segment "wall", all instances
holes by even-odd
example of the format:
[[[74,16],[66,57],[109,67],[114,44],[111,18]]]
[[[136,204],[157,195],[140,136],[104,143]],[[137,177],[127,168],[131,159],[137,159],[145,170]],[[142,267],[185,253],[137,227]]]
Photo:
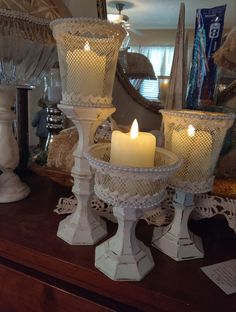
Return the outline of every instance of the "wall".
[[[172,45],[172,47],[175,43],[176,31],[176,29],[151,29],[153,30],[149,29],[144,30],[138,30],[134,32],[130,31],[131,39],[131,45],[137,46],[140,45],[145,46],[168,45]],[[189,40],[189,44],[193,43],[194,34],[194,30],[189,28],[188,32]]]
[[[130,45],[136,46],[140,45],[145,46],[153,46],[158,45],[162,46],[169,45],[175,45],[176,29],[147,29],[143,30],[138,30],[130,31],[131,41]],[[188,43],[191,47],[193,45],[194,37],[194,29],[185,29],[188,34]],[[224,33],[228,33],[230,29],[224,29]]]
[[[96,0],[86,0],[88,1],[82,0],[67,0],[65,2],[73,16],[86,17],[97,17],[97,11]]]

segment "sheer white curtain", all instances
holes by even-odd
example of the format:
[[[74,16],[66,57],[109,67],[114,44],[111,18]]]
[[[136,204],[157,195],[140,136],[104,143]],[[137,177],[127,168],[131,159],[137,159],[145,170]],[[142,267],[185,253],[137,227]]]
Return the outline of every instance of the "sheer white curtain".
[[[174,50],[174,46],[130,46],[130,52],[135,52],[140,53],[144,55],[149,59],[153,66],[154,71],[156,75],[156,77],[161,76],[168,76],[170,75],[173,58]],[[151,100],[157,100],[159,95],[159,80],[150,80],[144,79],[139,88],[140,93],[147,98]]]

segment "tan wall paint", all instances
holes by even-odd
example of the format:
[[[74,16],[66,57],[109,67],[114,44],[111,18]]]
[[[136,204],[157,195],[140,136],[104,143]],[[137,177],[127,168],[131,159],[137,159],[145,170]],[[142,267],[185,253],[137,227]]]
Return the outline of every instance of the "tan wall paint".
[[[163,46],[168,45],[175,45],[176,31],[178,30],[174,29],[147,29],[145,30],[139,30],[132,32],[131,30],[130,34],[131,38],[130,45],[134,45],[134,46],[138,45],[145,46],[152,46],[159,45]],[[189,45],[193,45],[194,37],[194,29],[186,29],[188,36]],[[226,33],[230,30],[225,28],[224,33]]]
[[[130,32],[131,36],[131,40],[130,44],[133,45],[151,46],[160,45],[175,45],[176,30],[170,29],[172,30],[162,29],[157,30],[151,29],[153,30],[139,30],[136,32]],[[190,29],[188,32],[189,40],[189,44],[193,43],[194,34],[194,30]]]

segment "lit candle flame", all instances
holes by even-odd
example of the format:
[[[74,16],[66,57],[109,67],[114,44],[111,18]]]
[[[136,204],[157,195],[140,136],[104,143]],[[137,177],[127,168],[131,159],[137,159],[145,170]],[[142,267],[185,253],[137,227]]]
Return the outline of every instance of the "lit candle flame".
[[[88,40],[85,44],[84,49],[86,51],[90,51],[90,46]]]
[[[130,134],[131,139],[134,139],[138,137],[138,130],[139,132],[138,123],[136,119],[135,119],[132,124]]]
[[[190,125],[189,124],[187,132],[189,137],[193,137],[195,134],[195,130],[194,126]]]

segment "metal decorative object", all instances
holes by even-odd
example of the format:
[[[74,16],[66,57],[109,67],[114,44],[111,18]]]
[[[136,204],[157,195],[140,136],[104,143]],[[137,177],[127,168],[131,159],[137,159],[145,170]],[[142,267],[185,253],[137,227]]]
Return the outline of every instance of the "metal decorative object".
[[[204,253],[202,248],[201,239],[189,232],[187,223],[190,215],[195,206],[194,199],[194,194],[199,194],[208,192],[212,190],[214,178],[214,171],[223,143],[227,129],[232,126],[235,116],[234,114],[213,113],[207,112],[188,110],[161,110],[163,117],[165,133],[165,147],[183,159],[183,165],[176,175],[171,180],[171,184],[176,190],[173,203],[175,210],[175,215],[172,224],[166,229],[154,229],[152,245],[157,248],[177,261],[203,257]]]
[[[93,192],[93,181],[91,172],[88,161],[84,157],[84,153],[93,142],[94,133],[99,125],[110,115],[116,110],[112,105],[112,91],[114,80],[119,48],[126,33],[121,26],[97,19],[87,18],[70,18],[56,20],[51,23],[53,34],[57,42],[62,88],[62,100],[59,108],[65,113],[68,118],[71,118],[77,128],[79,135],[79,143],[74,153],[75,161],[71,173],[74,178],[74,184],[72,190],[78,201],[77,210],[61,222],[60,222],[57,234],[62,239],[71,244],[93,244],[102,238],[106,235],[106,229],[105,222],[93,214],[91,207],[91,196]]]
[[[113,205],[113,212],[118,221],[118,230],[114,237],[107,240],[96,248],[95,257],[95,266],[113,280],[141,280],[154,266],[152,255],[148,247],[146,246],[135,237],[135,227],[137,222],[143,215],[144,211],[152,208],[162,201],[165,197],[167,184],[170,177],[174,174],[181,164],[177,156],[170,152],[161,148],[157,148],[155,154],[154,168],[142,168],[114,165],[109,163],[110,157],[110,144],[97,144],[90,147],[86,156],[91,166],[95,172],[95,194],[106,203]]]
[[[55,135],[57,135],[64,127],[63,122],[64,124],[64,115],[61,111],[57,106],[60,103],[62,94],[60,74],[60,71],[57,63],[56,65],[52,68],[50,70],[44,78],[45,84],[45,92],[44,96],[46,100],[47,104],[47,124],[46,126],[48,130],[48,134],[44,150],[48,151],[49,145],[53,140]]]
[[[46,126],[49,132],[46,143],[45,148],[45,150],[48,150],[49,145],[53,140],[54,136],[58,134],[63,128],[63,125],[64,117],[61,111],[61,110],[56,107],[48,107],[47,110],[48,115],[47,116],[47,124]]]

